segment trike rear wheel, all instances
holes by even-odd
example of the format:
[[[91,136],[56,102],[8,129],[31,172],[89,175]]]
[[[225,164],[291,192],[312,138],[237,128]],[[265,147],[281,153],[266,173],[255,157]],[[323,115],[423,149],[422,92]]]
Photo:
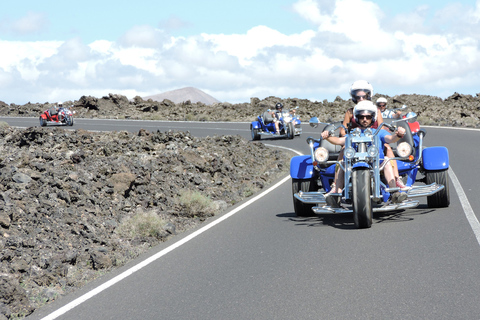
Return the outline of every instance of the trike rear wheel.
[[[449,183],[448,176],[448,169],[437,171],[429,171],[425,172],[426,183],[429,184],[435,183],[439,184],[444,185],[444,189],[441,190],[432,195],[427,197],[427,203],[429,208],[435,208],[448,207],[450,203]]]
[[[316,215],[312,210],[314,204],[306,204],[295,198],[293,195],[301,191],[305,192],[316,191],[316,183],[314,179],[292,179],[292,193],[294,209],[296,215],[300,217],[308,217]]]

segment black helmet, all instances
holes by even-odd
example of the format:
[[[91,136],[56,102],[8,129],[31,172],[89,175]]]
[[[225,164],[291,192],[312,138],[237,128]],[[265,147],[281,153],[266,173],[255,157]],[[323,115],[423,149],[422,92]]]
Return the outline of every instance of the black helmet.
[[[283,109],[283,104],[279,102],[278,102],[275,107],[277,109],[275,110]]]

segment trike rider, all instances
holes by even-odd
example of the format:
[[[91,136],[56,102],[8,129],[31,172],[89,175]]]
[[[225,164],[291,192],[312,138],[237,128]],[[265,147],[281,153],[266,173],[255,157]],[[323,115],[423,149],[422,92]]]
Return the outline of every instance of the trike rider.
[[[278,135],[280,134],[279,123],[280,123],[280,119],[282,116],[283,104],[279,102],[277,102],[275,108],[276,109],[272,114],[272,115],[274,119],[273,121],[275,126],[275,134]]]
[[[350,94],[353,102],[356,104],[364,100],[372,100],[373,92],[373,87],[368,81],[364,80],[356,80],[352,85],[350,89]],[[399,175],[398,168],[396,161],[392,160],[389,164],[393,167],[395,178],[395,182],[397,187],[404,191],[411,189],[405,185]],[[346,128],[350,122],[353,129],[359,125],[354,122],[353,113],[353,108],[349,108],[346,112],[344,117],[343,124]],[[383,121],[383,117],[382,110],[379,108],[377,112],[377,116],[376,121],[372,124],[372,128],[377,128]],[[389,158],[394,158],[394,154],[390,146],[386,145],[385,155]],[[344,136],[346,131],[342,128],[340,130],[340,136]],[[332,188],[332,193],[342,192],[336,188]],[[339,162],[343,157],[343,148],[339,155]]]
[[[376,122],[378,113],[377,107],[370,100],[362,100],[353,108],[353,119],[359,126],[362,132],[366,129],[372,127],[372,124]],[[393,135],[382,128],[378,134],[382,144],[388,143],[388,144],[396,142],[404,136],[405,132],[405,128],[401,127],[398,127]],[[387,165],[384,168],[384,175],[390,188],[395,188],[396,184],[393,166]],[[330,131],[323,131],[321,135],[323,139],[325,139],[333,144],[340,145],[345,145],[345,137],[338,137],[330,136]],[[406,193],[397,191],[392,194],[390,200],[394,203],[399,203],[407,199]],[[334,183],[338,189],[343,189],[344,181],[344,172],[340,169],[335,177]],[[383,148],[380,148],[380,159],[383,160],[384,158]],[[377,129],[372,128],[372,132],[376,132]],[[330,204],[333,201],[326,201]]]

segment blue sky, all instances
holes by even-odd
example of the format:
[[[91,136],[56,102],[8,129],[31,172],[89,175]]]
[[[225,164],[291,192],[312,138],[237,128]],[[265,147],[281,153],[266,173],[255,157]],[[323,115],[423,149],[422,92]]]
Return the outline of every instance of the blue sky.
[[[353,81],[366,78],[373,84],[376,92],[392,96],[404,93],[428,94],[445,98],[456,92],[475,95],[480,89],[480,0],[466,1],[431,0],[427,1],[302,0],[250,1],[188,0],[166,1],[86,0],[79,2],[25,0],[2,2],[0,6],[0,101],[17,104],[63,100],[77,100],[83,95],[101,96],[116,92],[132,99],[135,95],[146,96],[188,86],[197,87],[222,101],[247,102],[253,97],[277,96],[283,98],[294,97],[315,100],[332,100],[337,96],[348,99],[348,88]]]

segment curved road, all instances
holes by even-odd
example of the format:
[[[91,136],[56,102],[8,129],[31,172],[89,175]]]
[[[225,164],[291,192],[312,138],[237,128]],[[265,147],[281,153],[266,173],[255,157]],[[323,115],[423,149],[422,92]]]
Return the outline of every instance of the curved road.
[[[362,319],[478,319],[480,314],[480,229],[478,224],[480,200],[476,186],[480,164],[476,160],[480,131],[439,128],[427,128],[426,145],[444,145],[449,149],[451,166],[450,175],[451,207],[433,210],[428,208],[424,199],[418,208],[392,214],[376,214],[371,229],[360,230],[354,229],[351,215],[321,215],[311,218],[297,218],[293,212],[290,181],[287,177],[269,190],[237,206],[230,211],[209,221],[200,228],[181,235],[153,249],[146,255],[37,311],[29,318],[36,319]],[[250,138],[247,123],[202,123],[121,121],[77,119],[73,129],[137,131],[141,128],[164,131],[169,129],[190,130],[194,135],[237,134]],[[293,140],[261,139],[266,143],[290,148],[307,153],[306,136],[320,134],[317,130],[304,125],[304,133]],[[0,118],[16,126],[38,125],[38,119]]]

